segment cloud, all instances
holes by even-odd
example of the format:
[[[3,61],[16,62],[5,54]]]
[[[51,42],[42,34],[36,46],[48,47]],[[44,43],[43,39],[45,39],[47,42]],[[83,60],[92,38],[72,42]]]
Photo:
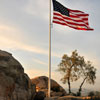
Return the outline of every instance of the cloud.
[[[45,62],[41,60],[34,58],[33,61],[39,64],[43,65],[48,66],[48,63]]]
[[[91,61],[92,65],[96,68],[99,69],[99,64],[100,66],[99,62],[99,58],[96,54],[95,56],[95,53],[88,51],[84,51],[86,50],[82,51],[79,51],[79,55],[84,56],[85,61]]]
[[[46,20],[49,18],[47,14],[48,14],[49,6],[48,7],[49,4],[47,0],[41,0],[37,1],[39,0],[33,1],[34,0],[29,0],[29,1],[25,9],[25,10],[28,14],[42,18]],[[44,5],[44,6],[43,7],[43,5]]]
[[[48,71],[44,70],[33,69],[29,69],[27,70],[26,68],[25,73],[27,73],[31,79],[32,78],[39,76],[47,76],[48,78]],[[57,72],[51,72],[51,75],[52,79],[56,80],[58,83],[61,77],[61,75]],[[58,79],[58,77],[59,77],[59,78]],[[60,84],[61,84],[61,83],[60,82]]]
[[[21,41],[14,40],[6,37],[1,36],[0,39],[1,44],[2,43],[0,46],[0,47],[7,48],[16,49],[20,49],[25,50],[29,52],[34,52],[35,53],[47,55],[47,50],[42,49],[34,46],[32,46],[25,44]]]
[[[1,32],[5,31],[3,32],[8,31],[14,31],[15,29],[11,27],[4,25],[0,25],[0,32]]]
[[[37,54],[48,55],[48,49],[41,48],[34,45],[33,47],[33,45],[29,45],[26,43],[24,43],[23,39],[25,38],[21,35],[21,31],[20,30],[13,27],[8,26],[4,25],[0,25],[0,35],[1,33],[0,37],[0,41],[1,45],[0,43],[0,48],[5,49],[9,48],[7,49],[11,48],[9,49],[19,49],[24,50],[30,52],[36,53]],[[56,57],[60,57],[60,55],[54,52],[52,52],[52,56]]]
[[[48,72],[46,71],[35,69],[31,69],[27,70],[26,68],[25,73],[27,73],[31,79],[32,78],[39,76],[48,76]]]
[[[3,41],[4,38],[8,39],[5,41],[7,42],[7,40],[12,41],[11,40],[15,41],[13,40],[18,40],[18,41],[22,39],[19,37],[22,37],[22,33],[21,35],[22,31],[17,28],[16,27],[4,24],[0,24],[0,37]]]
[[[9,49],[9,48],[14,50],[17,49],[23,50],[28,52],[37,53],[35,54],[40,54],[48,56],[48,49],[41,48],[36,46],[28,45],[25,43],[22,42],[24,41],[20,41],[14,38],[6,37],[8,36],[2,36],[1,34],[0,39],[0,48],[5,49]],[[99,59],[98,61],[99,57],[97,60],[96,56],[97,57],[95,54],[91,54],[91,52],[79,51],[79,54],[84,56],[86,60],[88,60],[92,61],[94,66],[97,68],[99,67]],[[57,52],[52,52],[52,57],[54,57],[61,58],[63,54],[62,52],[64,51],[60,52],[60,50],[57,54]],[[38,59],[33,59],[35,62],[46,66],[48,65],[48,63]]]

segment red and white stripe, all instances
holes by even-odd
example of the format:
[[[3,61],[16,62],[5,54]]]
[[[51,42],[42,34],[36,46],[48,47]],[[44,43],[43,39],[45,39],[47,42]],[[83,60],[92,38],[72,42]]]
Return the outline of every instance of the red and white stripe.
[[[53,23],[55,23],[68,26],[75,29],[82,30],[94,30],[89,27],[88,18],[89,15],[83,12],[78,10],[74,10],[68,9],[69,11],[69,16],[62,15],[60,12],[54,11],[53,14]]]

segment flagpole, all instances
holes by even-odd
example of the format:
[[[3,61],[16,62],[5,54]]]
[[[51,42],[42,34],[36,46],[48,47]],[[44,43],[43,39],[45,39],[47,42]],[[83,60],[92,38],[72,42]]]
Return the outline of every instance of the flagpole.
[[[48,97],[49,97],[52,95],[50,94],[51,90],[51,0],[49,0],[49,61],[48,70],[49,74],[48,85]]]

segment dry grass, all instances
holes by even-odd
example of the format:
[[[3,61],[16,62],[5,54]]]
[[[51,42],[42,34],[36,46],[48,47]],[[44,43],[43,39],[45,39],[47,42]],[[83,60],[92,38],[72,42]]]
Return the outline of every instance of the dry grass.
[[[93,96],[91,97],[83,97],[83,100],[100,100],[100,96]]]
[[[70,97],[70,100],[100,100],[100,96],[95,96],[89,97],[91,96],[83,97],[71,96],[65,96],[63,97],[59,97],[61,98],[59,99],[60,100],[60,99],[63,100],[64,98],[64,100],[66,100],[66,98],[69,100]],[[63,98],[63,99],[61,99],[62,98]]]

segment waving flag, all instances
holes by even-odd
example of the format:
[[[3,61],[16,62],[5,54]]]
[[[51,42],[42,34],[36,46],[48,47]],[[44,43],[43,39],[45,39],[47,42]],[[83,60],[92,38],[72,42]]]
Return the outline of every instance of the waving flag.
[[[53,23],[55,23],[63,25],[68,26],[75,29],[80,30],[93,30],[93,29],[89,27],[88,18],[89,14],[84,13],[83,11],[75,10],[70,9],[65,7],[61,4],[55,0],[51,0],[53,1]]]

